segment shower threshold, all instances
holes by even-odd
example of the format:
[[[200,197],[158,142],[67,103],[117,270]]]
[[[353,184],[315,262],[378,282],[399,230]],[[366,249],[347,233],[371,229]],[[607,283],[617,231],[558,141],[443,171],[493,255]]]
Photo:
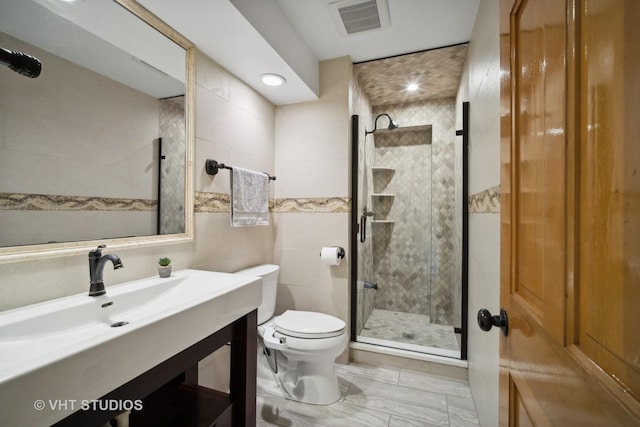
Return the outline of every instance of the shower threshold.
[[[356,342],[367,344],[401,350],[438,356],[456,359],[460,359],[461,355],[460,351],[427,346],[387,340],[358,335],[356,338]]]

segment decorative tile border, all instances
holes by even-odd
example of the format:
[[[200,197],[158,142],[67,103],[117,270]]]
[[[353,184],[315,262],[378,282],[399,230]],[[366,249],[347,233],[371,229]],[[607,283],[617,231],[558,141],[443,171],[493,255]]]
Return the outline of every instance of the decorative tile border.
[[[327,198],[291,198],[275,199],[272,208],[273,212],[284,213],[346,213],[350,212],[351,203],[351,199],[347,197],[329,197]]]
[[[469,213],[500,213],[501,205],[501,197],[500,186],[495,186],[479,193],[469,196]]]
[[[157,201],[145,199],[113,198],[101,197],[73,196],[51,195],[14,193],[0,193],[0,210],[76,211],[153,211],[157,209]]]
[[[350,212],[350,198],[329,197],[327,198],[293,198],[271,199],[269,203],[270,211],[278,213],[346,213]],[[194,199],[194,208],[196,213],[228,213],[230,210],[230,198],[229,194],[223,193],[195,192]]]
[[[0,193],[0,210],[32,210],[65,211],[152,211],[157,209],[157,200],[140,199],[52,195],[13,193]],[[293,198],[271,199],[269,204],[271,212],[284,213],[349,213],[351,206],[351,199],[347,197],[329,197],[325,198]],[[195,212],[204,213],[215,213],[230,212],[230,195],[223,193],[195,192],[194,197],[194,206]],[[500,185],[468,197],[469,199],[469,213],[500,213]]]
[[[200,192],[196,191],[194,194],[194,211],[197,213],[226,213],[230,212],[230,195],[223,193]]]

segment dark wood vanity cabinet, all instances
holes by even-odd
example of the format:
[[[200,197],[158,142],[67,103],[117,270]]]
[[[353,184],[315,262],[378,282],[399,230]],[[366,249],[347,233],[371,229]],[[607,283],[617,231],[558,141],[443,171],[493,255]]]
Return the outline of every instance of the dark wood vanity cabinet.
[[[119,402],[141,400],[141,410],[132,410],[129,421],[131,427],[144,426],[162,427],[203,426],[211,427],[234,426],[256,426],[256,379],[257,311],[255,310],[246,315],[147,371],[104,396],[99,400]],[[231,346],[231,377],[229,394],[198,386],[198,362],[228,342]],[[102,427],[122,410],[91,411],[79,410],[54,425],[57,426],[89,426]]]

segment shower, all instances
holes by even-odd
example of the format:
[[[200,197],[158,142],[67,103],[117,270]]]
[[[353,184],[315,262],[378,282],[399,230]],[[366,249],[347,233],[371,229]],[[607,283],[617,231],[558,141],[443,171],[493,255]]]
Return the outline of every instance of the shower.
[[[455,163],[456,137],[454,126],[455,99],[422,102],[419,109],[423,114],[417,118],[410,117],[411,112],[400,106],[374,107],[370,120],[374,127],[362,126],[358,134],[358,188],[357,201],[358,223],[356,295],[358,324],[355,331],[356,341],[363,343],[453,358],[461,358],[461,294],[459,266],[461,249],[457,225],[462,211],[456,197],[461,178],[460,167]],[[400,128],[393,118],[404,120]],[[395,110],[381,113],[382,108]]]
[[[466,157],[463,94],[458,92],[468,45],[464,43],[415,53],[354,64],[355,79],[352,88],[351,121],[352,161],[351,190],[353,207],[351,211],[352,289],[351,334],[357,348],[375,352],[398,350],[415,353],[418,359],[426,354],[456,359],[466,359],[466,271],[465,238],[466,210],[465,161]],[[413,91],[407,87],[414,82]]]

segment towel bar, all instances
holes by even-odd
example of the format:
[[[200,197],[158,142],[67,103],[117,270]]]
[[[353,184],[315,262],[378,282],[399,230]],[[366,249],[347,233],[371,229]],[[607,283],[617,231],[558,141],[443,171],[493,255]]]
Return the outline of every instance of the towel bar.
[[[219,169],[224,169],[233,170],[233,168],[224,164],[225,163],[220,163],[215,160],[207,159],[205,163],[205,169],[208,175],[216,175]],[[269,180],[276,180],[276,177],[269,174],[265,172],[263,173],[268,176]]]

